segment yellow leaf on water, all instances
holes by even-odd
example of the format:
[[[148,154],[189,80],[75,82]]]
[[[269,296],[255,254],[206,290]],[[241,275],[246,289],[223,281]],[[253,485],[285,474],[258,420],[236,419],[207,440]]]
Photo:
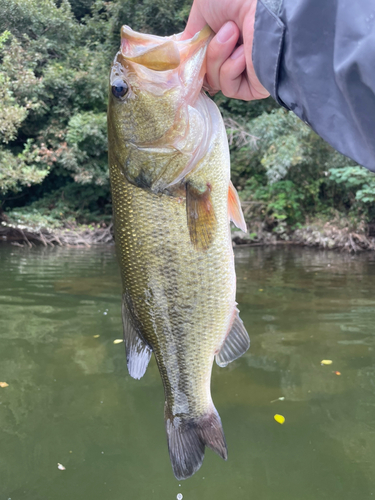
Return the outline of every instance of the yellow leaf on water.
[[[333,372],[333,373],[339,376],[341,375],[341,372],[337,371]]]
[[[263,289],[259,289],[259,292],[263,292],[264,290]]]
[[[114,344],[118,344],[123,342],[123,339],[117,339],[113,341]]]
[[[279,414],[275,414],[274,416],[274,420],[279,423],[282,424],[284,424],[285,420],[285,417]]]
[[[321,365],[330,365],[334,362],[331,360],[325,359],[321,361]]]
[[[5,382],[0,382],[0,386],[1,388],[5,388],[9,386],[9,384]]]
[[[98,338],[101,336],[98,334],[96,335],[94,335],[93,338]]]

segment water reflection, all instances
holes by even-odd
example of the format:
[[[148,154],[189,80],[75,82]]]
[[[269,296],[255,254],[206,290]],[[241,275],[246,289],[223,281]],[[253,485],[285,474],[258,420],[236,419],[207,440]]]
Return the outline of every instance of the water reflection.
[[[9,387],[0,390],[0,499],[56,500],[105,499],[174,499],[181,492],[184,499],[255,499],[264,500],[369,499],[375,497],[374,472],[375,444],[375,375],[374,352],[375,294],[375,258],[370,254],[356,256],[297,249],[237,249],[238,300],[241,314],[251,337],[251,349],[245,356],[224,369],[213,367],[213,398],[222,418],[229,449],[229,460],[225,463],[208,450],[202,469],[190,480],[178,484],[171,471],[164,432],[162,387],[154,361],[141,381],[134,381],[127,375],[123,344],[115,345],[112,341],[121,337],[120,300],[120,281],[113,248],[89,249],[24,249],[2,246],[0,251],[0,381],[8,381]],[[286,416],[285,425],[279,425],[272,419],[275,412]],[[333,359],[332,366],[320,366],[321,359]],[[58,461],[66,467],[65,471],[57,470]]]

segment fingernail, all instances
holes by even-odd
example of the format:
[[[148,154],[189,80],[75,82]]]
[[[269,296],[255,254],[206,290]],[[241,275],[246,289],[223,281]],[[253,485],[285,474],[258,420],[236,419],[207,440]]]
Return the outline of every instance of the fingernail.
[[[219,43],[224,43],[228,41],[230,39],[234,32],[233,26],[231,22],[226,22],[228,23],[224,24],[217,34],[216,38]]]
[[[233,59],[237,59],[241,56],[243,55],[244,51],[244,45],[240,45],[231,55],[230,58]]]

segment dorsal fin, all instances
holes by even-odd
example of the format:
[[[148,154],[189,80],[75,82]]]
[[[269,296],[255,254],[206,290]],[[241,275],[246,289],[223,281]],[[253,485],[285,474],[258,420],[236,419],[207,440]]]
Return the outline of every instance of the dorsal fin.
[[[186,184],[186,201],[187,221],[190,235],[190,239],[192,243],[197,250],[207,250],[211,244],[215,235],[216,229],[216,218],[211,199],[211,185],[207,184],[206,191],[202,192],[195,188],[189,183]]]
[[[250,339],[242,321],[239,316],[239,312],[237,307],[234,312],[234,317],[232,325],[228,335],[225,340],[220,350],[215,357],[216,362],[220,367],[224,367],[231,362],[243,355],[248,349],[250,345]]]
[[[247,230],[246,223],[244,217],[241,206],[238,194],[232,182],[230,180],[229,184],[228,195],[228,210],[229,216],[233,223],[246,234]]]

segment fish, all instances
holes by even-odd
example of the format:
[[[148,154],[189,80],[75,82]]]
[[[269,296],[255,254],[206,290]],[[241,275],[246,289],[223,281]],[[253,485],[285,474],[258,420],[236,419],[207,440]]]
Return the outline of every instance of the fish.
[[[139,379],[144,375],[153,352],[162,380],[165,397],[165,425],[170,459],[175,477],[180,480],[190,477],[202,466],[206,446],[227,460],[227,447],[220,417],[211,399],[210,384],[213,361],[222,367],[244,354],[250,345],[250,339],[237,309],[234,258],[230,232],[230,220],[245,232],[246,226],[238,195],[230,179],[230,161],[227,137],[222,117],[216,105],[202,89],[206,68],[206,51],[213,34],[208,25],[189,40],[183,40],[181,34],[163,37],[136,32],[124,25],[121,29],[121,45],[110,70],[108,117],[109,166],[116,251],[122,279],[122,320],[128,372],[132,378]]]

